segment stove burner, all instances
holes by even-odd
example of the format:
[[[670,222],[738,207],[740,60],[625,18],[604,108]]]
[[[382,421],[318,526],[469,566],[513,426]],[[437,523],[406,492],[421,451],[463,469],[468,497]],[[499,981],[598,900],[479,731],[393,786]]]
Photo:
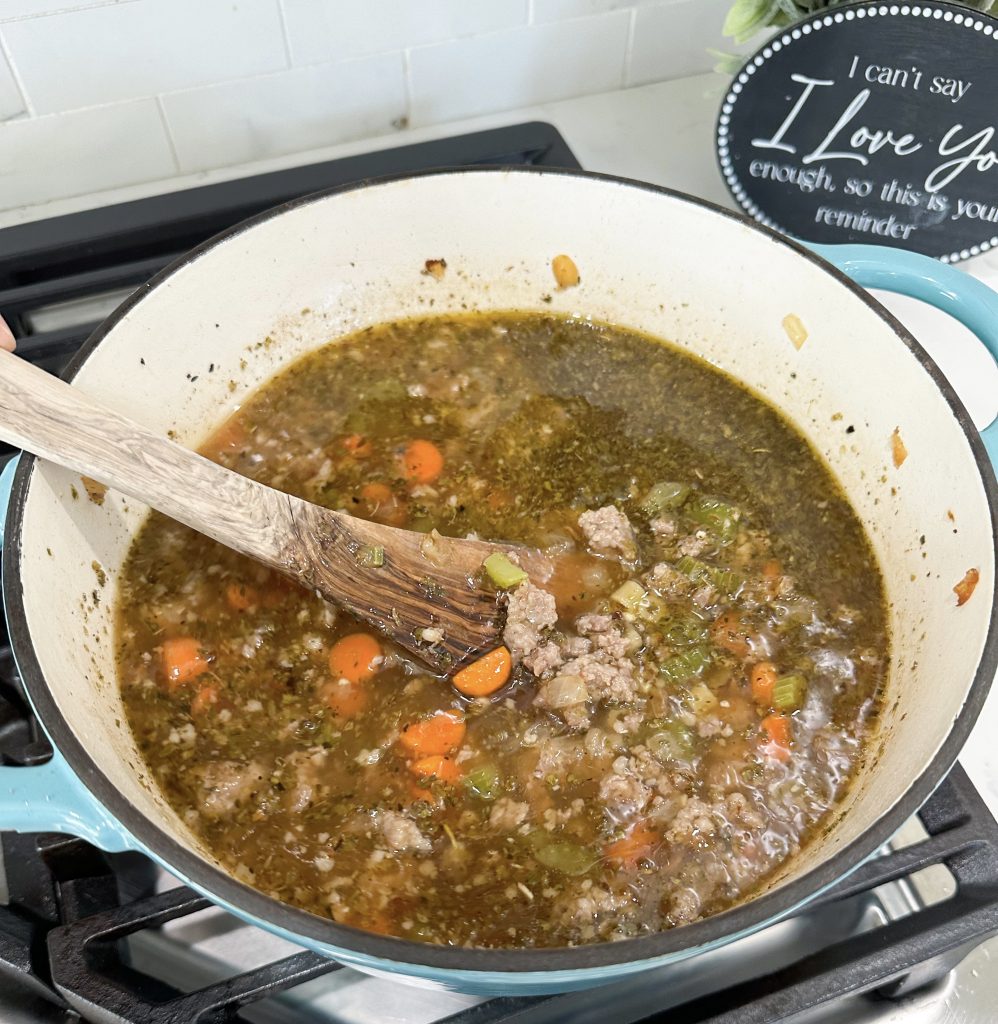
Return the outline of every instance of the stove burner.
[[[959,765],[918,814],[928,838],[871,860],[792,919],[812,922],[823,942],[785,949],[777,967],[755,966],[757,976],[677,1004],[668,968],[589,992],[547,997],[490,999],[446,1016],[447,1024],[682,1020],[683,1024],[771,1024],[858,993],[898,998],[941,978],[974,947],[998,932],[998,826]],[[158,935],[161,926],[195,916],[211,904],[184,886],[156,894],[157,870],[139,854],[104,854],[80,840],[60,836],[0,834],[0,1019],[7,1021],[8,1004],[26,1022],[97,1020],[107,1024],[319,1020],[298,1003],[286,1008],[297,986],[345,969],[312,952],[299,952],[185,992],[135,965],[130,939]],[[21,356],[57,373],[109,309],[183,251],[239,220],[302,194],[368,177],[447,165],[496,164],[579,166],[560,135],[548,124],[530,123],[218,184],[0,230],[0,312],[13,327]],[[0,621],[0,764],[31,765],[47,761],[52,751],[25,703],[2,617]],[[822,914],[847,917],[881,885],[908,879],[927,868],[949,871],[954,886],[950,898],[880,917],[866,930],[825,938]],[[0,462],[13,452],[0,444]]]

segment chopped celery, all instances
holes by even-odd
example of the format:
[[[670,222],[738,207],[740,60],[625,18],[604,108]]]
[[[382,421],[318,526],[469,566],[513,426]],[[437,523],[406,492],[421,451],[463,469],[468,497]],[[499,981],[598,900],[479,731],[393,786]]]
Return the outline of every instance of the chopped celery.
[[[651,593],[646,593],[644,598],[636,610],[638,618],[647,623],[657,623],[668,613],[668,605],[659,597],[655,594]]]
[[[719,702],[716,696],[705,683],[699,682],[690,691],[692,712],[697,718],[701,718],[713,712],[717,707]]]
[[[731,595],[735,594],[744,584],[744,579],[743,575],[731,569],[714,569],[712,573],[712,581],[717,588],[724,593]]]
[[[694,584],[699,585],[708,583],[727,594],[733,594],[738,591],[744,582],[743,575],[731,569],[711,566],[695,558],[688,556],[683,556],[676,565],[678,571],[689,578]]]
[[[705,639],[707,631],[704,621],[693,615],[682,615],[671,619],[665,623],[662,632],[663,637],[671,646],[688,646],[701,642]]]
[[[694,749],[694,737],[691,729],[677,721],[668,721],[648,737],[645,742],[646,746],[653,755],[660,760],[687,760],[692,756]]]
[[[676,683],[698,676],[710,663],[712,659],[712,652],[706,644],[699,644],[665,660],[660,666],[660,674],[666,678],[669,682]]]
[[[684,556],[677,562],[676,567],[679,572],[686,576],[695,584],[700,584],[711,582],[711,568],[701,561],[690,556]]]
[[[365,545],[358,548],[356,555],[357,564],[366,568],[373,568],[382,567],[384,563],[384,548],[380,546]]]
[[[660,515],[663,511],[675,509],[684,503],[690,492],[689,486],[676,482],[658,482],[650,489],[642,500],[639,505],[640,510],[650,518]]]
[[[498,771],[493,765],[483,765],[470,771],[465,777],[465,784],[471,792],[485,800],[494,800],[501,791],[501,782]]]
[[[491,580],[498,588],[509,589],[527,580],[527,574],[523,569],[516,565],[504,554],[500,552],[496,552],[487,557],[482,565]]]
[[[647,596],[646,591],[634,580],[628,580],[613,592],[610,598],[629,611],[636,612]]]
[[[729,543],[735,539],[740,512],[734,506],[716,499],[701,496],[687,505],[686,513],[693,521],[698,523],[724,543]]]
[[[796,673],[778,678],[773,689],[773,705],[780,710],[788,711],[799,710],[805,703],[807,691],[807,681],[802,674]]]
[[[535,841],[535,858],[545,866],[566,875],[575,876],[585,874],[598,859],[592,852],[581,845],[567,840],[558,840],[547,842],[539,840]]]
[[[628,657],[632,657],[639,652],[644,645],[644,639],[632,623],[625,623],[623,633],[623,637],[626,644],[625,652]]]

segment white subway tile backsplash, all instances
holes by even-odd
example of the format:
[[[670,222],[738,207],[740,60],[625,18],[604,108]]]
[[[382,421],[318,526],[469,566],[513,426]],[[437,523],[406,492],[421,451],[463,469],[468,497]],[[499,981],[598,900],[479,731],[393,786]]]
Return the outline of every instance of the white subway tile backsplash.
[[[702,72],[714,66],[707,48],[735,49],[720,36],[725,13],[733,0],[0,0],[0,209],[157,180],[180,172],[189,174],[379,137],[382,146],[395,125],[425,126]]]
[[[169,143],[155,100],[150,99],[43,117],[10,121],[0,124],[0,208],[6,209],[43,202],[58,197],[82,194],[175,175],[176,169]]]
[[[531,26],[469,39],[413,49],[410,54],[411,120],[416,126],[621,87],[630,13],[622,11],[567,22]]]
[[[135,0],[0,0],[0,23],[5,21],[48,14],[78,10],[101,6],[107,6],[118,3],[138,2]]]
[[[533,21],[537,23],[590,15],[625,8],[633,8],[654,0],[533,0]]]
[[[733,50],[731,40],[724,38],[721,32],[727,11],[733,0],[673,0],[657,6],[641,7],[637,11],[626,84],[630,86],[677,78],[711,70],[718,59],[707,52],[709,48],[725,51]]]
[[[398,52],[330,65],[316,65],[247,80],[239,80],[161,97],[182,172],[214,168],[389,133],[393,121],[405,116],[406,100],[402,56]]]
[[[277,0],[140,0],[7,23],[2,32],[27,94],[38,113],[56,112],[138,97],[281,69],[287,62]]]
[[[24,101],[13,75],[4,55],[0,51],[0,123],[24,114],[26,110]]]
[[[282,0],[293,63],[302,64],[336,60],[399,49],[506,28],[527,22],[527,0]]]

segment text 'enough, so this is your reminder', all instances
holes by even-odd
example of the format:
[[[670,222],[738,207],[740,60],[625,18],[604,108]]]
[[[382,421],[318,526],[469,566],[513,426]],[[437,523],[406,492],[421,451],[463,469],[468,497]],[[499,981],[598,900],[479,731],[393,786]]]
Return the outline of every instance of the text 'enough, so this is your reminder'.
[[[789,38],[786,47],[764,49],[735,82],[722,109],[718,133],[719,161],[737,201],[759,220],[812,241],[879,240],[953,259],[976,254],[998,243],[998,165],[998,32],[966,32],[939,45],[939,23],[914,24],[908,17],[903,27],[906,45],[900,46],[887,19],[868,20],[854,50],[846,47],[848,22],[832,23],[833,31]],[[893,52],[921,56],[925,57],[902,65],[882,56]],[[979,56],[972,46],[954,47],[953,42],[986,43]]]

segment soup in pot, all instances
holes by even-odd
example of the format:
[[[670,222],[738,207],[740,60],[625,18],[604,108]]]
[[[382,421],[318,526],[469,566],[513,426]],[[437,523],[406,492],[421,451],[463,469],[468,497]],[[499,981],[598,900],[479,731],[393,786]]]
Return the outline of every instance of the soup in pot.
[[[423,942],[484,947],[563,946],[643,935],[700,919],[746,899],[816,834],[851,782],[877,718],[889,657],[883,582],[860,522],[817,453],[775,409],[722,373],[669,345],[620,328],[548,315],[513,313],[408,320],[370,328],[307,355],[261,388],[205,445],[202,452],[233,470],[322,505],[411,530],[521,542],[546,549],[556,570],[549,580],[530,580],[513,558],[491,557],[481,572],[508,608],[502,646],[450,679],[436,676],[357,620],[265,568],[156,513],[138,533],[121,579],[117,632],[119,679],[130,726],[158,785],[194,834],[235,877],[288,903],[343,923]],[[359,556],[376,568],[384,554],[372,547]]]

